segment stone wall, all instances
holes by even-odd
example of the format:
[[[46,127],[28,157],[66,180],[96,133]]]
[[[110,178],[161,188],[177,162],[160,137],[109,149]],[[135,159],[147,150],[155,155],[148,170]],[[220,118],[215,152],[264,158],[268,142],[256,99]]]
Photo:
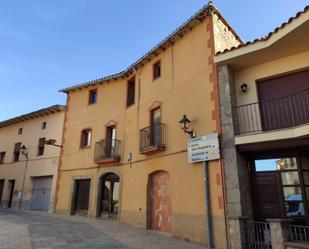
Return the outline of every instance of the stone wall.
[[[227,207],[229,238],[230,248],[242,248],[242,236],[240,226],[239,217],[244,216],[252,217],[252,209],[248,168],[248,162],[244,156],[237,152],[235,144],[235,138],[233,121],[232,108],[235,102],[235,96],[233,80],[233,74],[227,65],[218,67],[218,82],[219,86],[220,108],[221,127],[222,131],[221,138],[223,159],[227,200]]]

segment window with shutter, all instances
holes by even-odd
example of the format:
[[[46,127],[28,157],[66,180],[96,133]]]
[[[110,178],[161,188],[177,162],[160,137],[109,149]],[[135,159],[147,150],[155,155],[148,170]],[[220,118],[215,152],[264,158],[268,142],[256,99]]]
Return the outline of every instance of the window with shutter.
[[[4,164],[5,156],[6,152],[0,152],[0,164]],[[1,194],[1,193],[0,192],[0,194]]]
[[[154,80],[160,77],[161,75],[161,61],[157,61],[153,66],[153,80]]]
[[[38,156],[40,156],[44,154],[45,144],[45,138],[39,138],[38,147]]]
[[[134,77],[128,81],[127,92],[127,107],[128,107],[134,104],[135,100],[135,77]]]
[[[81,148],[85,148],[90,147],[91,143],[91,129],[84,129],[83,131],[82,129],[81,138]]]
[[[15,143],[13,156],[13,160],[14,162],[18,162],[19,160],[21,145],[21,143]]]

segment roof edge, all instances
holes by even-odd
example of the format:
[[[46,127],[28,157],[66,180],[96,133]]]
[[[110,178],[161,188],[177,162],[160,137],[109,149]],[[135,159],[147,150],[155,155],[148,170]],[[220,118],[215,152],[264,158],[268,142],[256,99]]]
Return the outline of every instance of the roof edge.
[[[0,129],[5,127],[9,126],[26,121],[30,119],[38,118],[43,116],[52,114],[57,113],[63,111],[65,111],[66,107],[65,105],[61,105],[57,104],[59,105],[54,105],[46,108],[40,109],[36,111],[25,114],[12,118],[5,120],[0,122]]]
[[[124,70],[118,73],[110,75],[90,81],[82,83],[77,84],[70,87],[64,88],[59,90],[59,92],[68,93],[77,89],[93,86],[100,84],[107,83],[113,80],[116,80],[120,78],[126,78],[130,76],[136,69],[145,64],[153,58],[159,55],[160,53],[173,44],[179,39],[183,37],[186,33],[190,31],[198,24],[204,20],[209,13],[215,13],[230,30],[239,41],[243,44],[242,40],[235,31],[230,25],[223,17],[213,3],[210,0],[209,2],[188,19],[173,32],[165,38],[145,54]]]

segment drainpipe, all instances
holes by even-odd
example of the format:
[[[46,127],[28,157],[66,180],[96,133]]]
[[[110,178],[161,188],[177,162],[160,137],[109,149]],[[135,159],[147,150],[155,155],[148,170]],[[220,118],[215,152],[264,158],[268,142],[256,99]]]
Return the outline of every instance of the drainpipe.
[[[208,247],[209,249],[213,248],[213,236],[212,223],[211,210],[210,197],[209,178],[209,170],[208,168],[209,166],[207,161],[204,161],[204,178],[205,196],[205,209],[207,228],[208,243]]]

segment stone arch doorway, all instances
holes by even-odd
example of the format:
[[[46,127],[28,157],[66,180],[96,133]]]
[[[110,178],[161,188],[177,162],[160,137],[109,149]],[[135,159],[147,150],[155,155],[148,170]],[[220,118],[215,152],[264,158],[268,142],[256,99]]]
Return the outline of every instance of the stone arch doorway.
[[[113,173],[106,173],[100,177],[99,182],[98,206],[98,208],[97,217],[116,219],[118,216],[119,207],[120,185],[120,178],[117,174]]]
[[[149,229],[162,231],[168,233],[172,233],[171,212],[171,201],[170,192],[169,173],[165,171],[155,171],[149,175],[148,179],[147,194],[147,228]]]

